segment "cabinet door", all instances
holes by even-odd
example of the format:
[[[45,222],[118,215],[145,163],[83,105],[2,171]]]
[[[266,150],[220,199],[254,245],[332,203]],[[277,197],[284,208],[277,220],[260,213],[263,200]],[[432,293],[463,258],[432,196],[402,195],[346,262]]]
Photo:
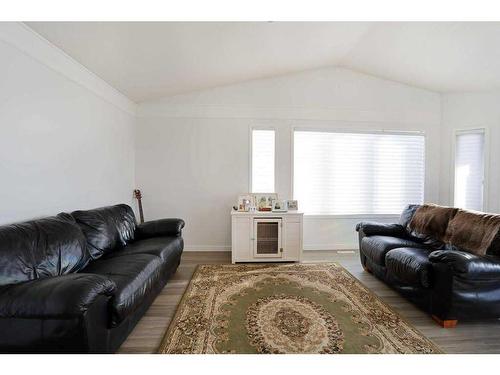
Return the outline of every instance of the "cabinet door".
[[[232,259],[233,263],[240,261],[248,261],[252,259],[252,250],[250,237],[251,237],[251,218],[232,218]]]
[[[284,253],[284,259],[292,261],[300,261],[301,248],[302,244],[301,237],[301,226],[300,222],[286,222],[285,226]]]
[[[282,223],[282,219],[254,219],[253,245],[254,251],[254,257],[263,258],[275,258],[282,257],[283,252],[281,235]]]

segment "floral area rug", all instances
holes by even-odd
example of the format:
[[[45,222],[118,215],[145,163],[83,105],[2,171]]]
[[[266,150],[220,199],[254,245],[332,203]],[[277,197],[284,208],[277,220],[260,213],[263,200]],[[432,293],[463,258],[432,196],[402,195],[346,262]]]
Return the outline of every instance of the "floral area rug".
[[[334,263],[313,264],[203,265],[198,267],[188,287],[159,349],[159,353],[367,353],[441,353],[440,349],[410,325],[341,266]]]

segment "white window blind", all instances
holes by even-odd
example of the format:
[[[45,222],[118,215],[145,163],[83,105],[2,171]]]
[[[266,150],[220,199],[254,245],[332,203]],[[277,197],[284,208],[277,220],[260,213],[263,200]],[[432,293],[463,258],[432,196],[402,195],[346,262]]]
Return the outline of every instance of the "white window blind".
[[[254,129],[252,132],[252,193],[275,193],[275,130],[260,130]]]
[[[454,205],[457,207],[479,211],[483,210],[484,172],[484,130],[458,132],[456,135],[455,150],[455,164]]]
[[[423,203],[424,189],[424,157],[425,143],[424,136],[415,134],[361,133],[348,133],[301,131],[294,131],[294,199],[298,199],[301,209],[307,214],[329,215],[334,214],[399,214],[407,203]]]

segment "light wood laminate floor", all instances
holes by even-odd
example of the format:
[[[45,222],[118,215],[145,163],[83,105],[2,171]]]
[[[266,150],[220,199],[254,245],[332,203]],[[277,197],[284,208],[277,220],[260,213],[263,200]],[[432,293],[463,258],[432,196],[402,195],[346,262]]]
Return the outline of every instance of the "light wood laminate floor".
[[[366,286],[374,292],[447,353],[500,353],[500,321],[474,322],[459,322],[457,327],[452,329],[444,329],[440,327],[426,314],[417,308],[376,278],[362,269],[357,252],[317,251],[304,251],[304,262],[339,262]],[[195,269],[198,264],[207,264],[230,263],[230,252],[184,252],[181,263],[177,271],[147,312],[121,347],[118,353],[154,353],[159,346],[165,332]]]

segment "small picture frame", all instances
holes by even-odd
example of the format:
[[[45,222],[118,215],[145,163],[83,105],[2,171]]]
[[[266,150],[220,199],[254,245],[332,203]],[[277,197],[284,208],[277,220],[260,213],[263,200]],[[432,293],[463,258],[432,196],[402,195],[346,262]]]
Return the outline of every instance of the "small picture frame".
[[[240,195],[238,198],[238,202],[237,207],[239,212],[249,212],[253,206],[254,208],[255,206],[255,200],[252,194],[246,194],[244,195]]]
[[[287,202],[288,210],[291,211],[297,211],[298,209],[298,201],[296,200],[288,200]]]
[[[287,201],[285,200],[281,200],[277,199],[272,201],[272,211],[275,212],[284,212],[288,211],[287,205]]]
[[[272,209],[272,201],[278,199],[278,195],[275,193],[257,193],[259,194],[254,194],[255,204],[255,205],[259,211],[271,211]]]

